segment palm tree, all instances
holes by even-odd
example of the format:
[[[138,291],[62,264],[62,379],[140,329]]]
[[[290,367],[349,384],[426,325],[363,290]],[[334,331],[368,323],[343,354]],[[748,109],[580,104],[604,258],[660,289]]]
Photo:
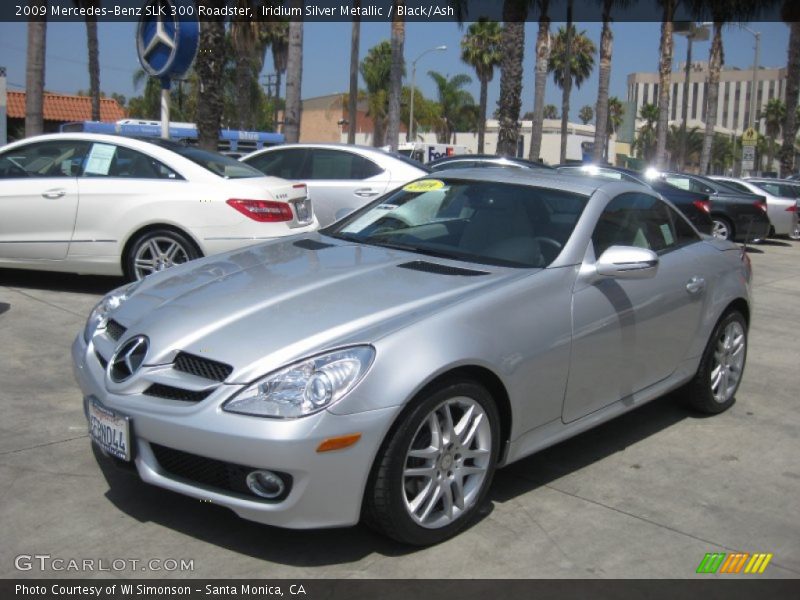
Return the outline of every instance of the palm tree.
[[[634,144],[638,157],[643,159],[648,162],[652,160],[656,150],[656,125],[659,119],[660,113],[658,107],[654,104],[644,104],[640,110],[640,118],[646,122],[640,129]]]
[[[555,37],[550,58],[549,69],[557,86],[562,89],[561,135],[562,139],[561,162],[565,160],[567,129],[566,125],[569,112],[569,96],[573,85],[579,88],[585,80],[590,75],[594,65],[594,55],[596,51],[594,43],[586,36],[585,31],[577,33],[573,24],[567,27],[560,27]]]
[[[385,121],[388,111],[388,95],[391,67],[391,43],[384,40],[369,50],[366,57],[360,64],[360,72],[367,88],[368,114],[373,122],[373,146],[379,147],[384,145],[385,127]]]
[[[772,166],[774,158],[775,141],[781,130],[781,126],[785,119],[786,113],[786,108],[783,102],[779,98],[774,98],[768,101],[762,112],[758,115],[758,119],[764,119],[765,123],[765,132],[769,139],[768,154],[768,170],[772,170]]]
[[[670,94],[669,94],[672,66],[673,40],[673,28],[674,14],[679,0],[658,0],[663,8],[659,53],[660,57],[659,66],[659,96],[657,102],[659,113],[656,129],[656,142],[655,159],[657,167],[664,168],[666,161],[666,146],[668,127]]]
[[[488,84],[493,78],[494,68],[500,64],[501,57],[500,50],[502,39],[500,24],[482,17],[479,21],[470,25],[466,35],[462,38],[461,45],[462,51],[460,59],[474,68],[480,84],[478,135],[478,145],[477,152],[481,155],[484,151],[485,126],[487,107]]]
[[[790,27],[790,34],[788,47],[787,74],[785,100],[787,108],[783,126],[783,141],[780,152],[780,177],[786,177],[794,172],[794,144],[797,133],[798,113],[792,108],[798,106],[798,93],[800,89],[800,5],[794,0],[784,0],[782,8],[781,18]]]
[[[691,164],[699,164],[702,150],[704,137],[697,125],[686,131],[682,126],[672,124],[669,129],[667,139],[667,149],[672,157],[677,157],[680,153],[680,148],[685,147],[684,162],[684,166]]]
[[[543,107],[543,119],[558,119],[558,110],[556,106],[552,104],[548,104]]]
[[[579,117],[583,124],[585,125],[594,118],[594,111],[590,105],[584,105],[579,112]]]
[[[602,4],[602,17],[603,21],[599,54],[599,78],[596,108],[595,137],[592,157],[594,162],[600,162],[605,151],[607,157],[608,141],[609,90],[613,40],[613,34],[610,26],[612,9],[616,7],[621,9],[626,7],[630,4],[630,0],[600,0]]]
[[[257,104],[258,86],[258,77],[263,67],[265,51],[269,41],[265,31],[264,25],[261,21],[237,19],[232,21],[230,29],[231,42],[235,53],[237,84],[237,107],[238,125],[240,129],[252,129],[254,125],[253,107]],[[237,7],[242,8],[249,8],[254,13],[260,3],[256,0],[237,0]]]
[[[273,66],[276,78],[275,97],[275,103],[274,107],[275,115],[273,120],[277,122],[278,118],[277,114],[280,107],[282,76],[287,70],[288,44],[288,39],[289,25],[287,21],[278,20],[278,21],[265,22],[267,42],[271,48],[273,60]]]
[[[519,119],[521,104],[524,44],[524,28],[529,0],[504,0],[503,5],[502,53],[501,68],[500,93],[498,101],[498,118],[499,124],[497,151],[498,155],[516,156],[519,133]]]
[[[47,17],[30,17],[27,29],[26,97],[25,136],[40,135],[44,131],[43,108],[43,100],[45,73],[46,33]],[[47,0],[40,0],[34,4],[40,8],[40,13],[46,14],[47,8]]]
[[[348,144],[354,144],[357,127],[358,77],[359,50],[360,42],[360,16],[357,14],[353,16],[351,35],[351,50],[349,80],[348,113]],[[355,0],[354,4],[355,12],[358,13],[361,5],[360,0]]]
[[[400,10],[405,4],[404,0],[394,0],[394,7],[391,28],[391,63],[387,127],[388,142],[391,151],[397,151],[399,141],[400,123],[400,106],[402,91],[402,80],[404,73],[404,59],[405,21],[404,17],[399,16]]]
[[[100,121],[100,84],[99,51],[97,27],[97,16],[92,10],[88,10],[84,18],[86,26],[87,34],[88,63],[90,84],[89,93],[91,100],[92,112],[91,119],[95,121]],[[99,7],[99,0],[73,0],[73,4],[79,8],[88,9],[95,9]]]
[[[615,96],[609,97],[607,102],[608,114],[605,141],[605,153],[606,158],[610,163],[609,150],[609,142],[611,134],[616,134],[624,119],[625,107],[621,100]]]
[[[285,96],[284,125],[283,131],[287,142],[294,143],[299,142],[301,112],[302,108],[301,99],[303,40],[303,22],[299,19],[292,19],[289,24],[288,33],[287,76]],[[302,15],[304,0],[290,0],[289,8],[298,10]]]
[[[537,162],[540,158],[543,129],[544,109],[544,102],[551,44],[551,38],[549,29],[550,19],[548,15],[549,5],[549,0],[535,0],[539,10],[539,23],[536,44],[536,56],[535,73],[534,106],[532,122],[531,140],[528,159]]]
[[[225,64],[225,25],[223,20],[210,20],[205,22],[200,29],[200,36],[198,52],[194,67],[199,79],[198,93],[202,95],[202,102],[198,102],[196,118],[198,133],[198,143],[200,147],[209,150],[217,150],[220,126],[224,103],[223,88],[223,75]],[[211,7],[222,7],[225,0],[205,0],[204,4]]]
[[[450,143],[456,130],[456,123],[474,103],[473,96],[461,88],[473,81],[467,74],[459,74],[448,78],[435,71],[428,71],[429,76],[435,81],[437,87],[438,101],[441,107],[440,125],[437,129],[437,142],[442,143]]]

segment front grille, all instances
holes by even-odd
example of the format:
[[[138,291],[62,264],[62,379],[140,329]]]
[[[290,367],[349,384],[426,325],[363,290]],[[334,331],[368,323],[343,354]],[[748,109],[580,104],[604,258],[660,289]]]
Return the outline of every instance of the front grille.
[[[258,500],[272,502],[283,500],[288,494],[290,490],[292,479],[290,475],[283,473],[275,473],[283,479],[285,486],[285,492],[278,498],[271,500],[267,500],[251,493],[246,484],[246,476],[256,468],[204,457],[197,455],[151,443],[150,446],[161,468],[169,475],[211,488],[222,491],[235,493],[251,500]]]
[[[176,356],[173,364],[173,368],[179,371],[207,379],[220,382],[224,381],[233,371],[233,367],[224,363],[219,362],[182,352]]]
[[[114,340],[118,341],[126,331],[126,328],[114,320],[112,319],[107,322],[106,328],[106,332],[109,337]]]
[[[145,390],[144,394],[160,398],[179,401],[196,403],[201,401],[208,397],[214,390],[193,391],[157,383],[151,385]]]

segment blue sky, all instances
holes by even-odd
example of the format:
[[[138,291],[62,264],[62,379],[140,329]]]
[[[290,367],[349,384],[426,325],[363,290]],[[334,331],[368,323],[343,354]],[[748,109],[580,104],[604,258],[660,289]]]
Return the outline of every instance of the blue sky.
[[[305,98],[346,91],[348,86],[350,23],[319,23],[307,22],[304,31],[304,60],[302,94]],[[448,46],[447,51],[430,53],[418,62],[416,83],[427,97],[435,97],[435,88],[427,72],[432,69],[451,76],[460,73],[473,74],[468,66],[460,61],[460,40],[466,30],[453,23],[407,23],[405,53],[409,80],[411,75],[410,62],[428,48],[443,44]],[[49,23],[48,28],[46,78],[46,89],[68,93],[89,88],[84,23]],[[625,99],[627,74],[637,71],[657,71],[660,23],[614,23],[615,40],[610,93]],[[135,23],[115,23],[101,22],[99,26],[101,74],[101,87],[107,94],[117,92],[129,97],[142,92],[133,89],[132,76],[138,65],[134,43]],[[25,54],[27,29],[25,24],[2,22],[0,26],[0,66],[7,66],[9,89],[21,89],[25,82]],[[749,27],[761,32],[761,64],[769,67],[786,66],[788,27],[782,23],[759,22]],[[724,29],[723,39],[726,65],[750,69],[753,59],[754,37],[735,25]],[[526,46],[524,70],[522,113],[533,109],[533,92],[534,46],[538,23],[528,23],[526,27]],[[595,105],[597,85],[597,65],[592,76],[572,95],[571,114],[574,120],[581,105]],[[390,36],[389,23],[362,23],[361,52],[362,59],[370,47]],[[578,23],[579,27],[599,46],[601,23]],[[499,91],[499,72],[489,87],[489,112],[495,109]],[[675,64],[685,58],[686,46],[685,37],[675,36]],[[549,79],[545,100],[560,107],[560,92]],[[707,60],[710,42],[694,44],[694,60]],[[475,77],[470,89],[477,101],[479,88]],[[272,59],[268,55],[264,73],[272,71]]]

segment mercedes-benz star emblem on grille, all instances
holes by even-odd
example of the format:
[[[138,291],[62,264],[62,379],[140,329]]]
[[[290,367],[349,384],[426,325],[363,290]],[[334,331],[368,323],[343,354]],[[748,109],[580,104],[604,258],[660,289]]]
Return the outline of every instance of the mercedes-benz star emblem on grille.
[[[119,347],[110,360],[108,373],[111,380],[116,383],[124,382],[128,379],[140,368],[144,361],[149,346],[149,342],[146,336],[140,335],[129,340]]]

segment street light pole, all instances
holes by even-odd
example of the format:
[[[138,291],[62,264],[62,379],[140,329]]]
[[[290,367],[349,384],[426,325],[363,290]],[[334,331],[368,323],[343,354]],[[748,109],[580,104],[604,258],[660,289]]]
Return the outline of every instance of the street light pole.
[[[748,127],[755,127],[757,122],[756,113],[757,108],[756,104],[758,81],[758,71],[760,59],[760,37],[761,33],[753,30],[745,26],[741,27],[754,36],[755,40],[753,70],[749,110]],[[754,171],[758,172],[757,163],[754,167]]]
[[[412,61],[412,73],[410,95],[409,120],[409,125],[406,138],[406,142],[414,140],[414,108],[415,84],[416,64],[425,54],[435,51],[443,51],[447,49],[447,45],[442,45],[440,46],[434,47],[424,51]]]

